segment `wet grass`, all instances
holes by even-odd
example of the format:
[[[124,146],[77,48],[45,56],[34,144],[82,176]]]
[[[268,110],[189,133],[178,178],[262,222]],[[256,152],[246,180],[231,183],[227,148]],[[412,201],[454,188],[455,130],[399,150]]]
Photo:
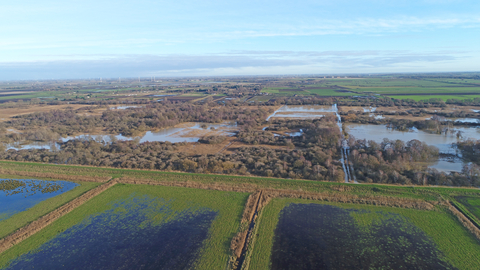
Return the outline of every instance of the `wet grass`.
[[[15,214],[26,210],[33,207],[37,204],[43,201],[61,194],[74,188],[79,185],[73,182],[61,181],[53,181],[24,179],[0,179],[0,205],[3,205],[0,209],[0,221],[8,218]]]
[[[72,200],[84,193],[100,185],[100,183],[86,182],[74,182],[80,185],[71,190],[40,202],[34,206],[24,211],[15,214],[6,219],[0,221],[0,239],[12,233],[18,229],[22,227],[44,215],[54,210],[59,207]],[[9,175],[8,178],[12,178]]]
[[[462,212],[466,215],[470,217],[474,222],[480,229],[480,196],[456,196],[455,198],[461,205],[456,204],[458,208],[462,208],[466,208],[466,212],[465,209],[461,209]]]
[[[146,208],[145,213],[151,219],[140,222],[142,227],[152,224],[158,227],[167,226],[177,228],[181,222],[174,226],[172,225],[176,218],[182,215],[191,217],[203,213],[216,213],[208,232],[206,239],[201,244],[197,243],[200,247],[193,266],[197,269],[225,269],[231,254],[229,248],[231,239],[238,230],[242,213],[248,194],[244,193],[191,189],[187,188],[117,184],[56,221],[38,233],[3,253],[0,259],[0,267],[4,267],[9,261],[38,248],[48,241],[65,232],[78,224],[107,211],[120,211],[126,208],[116,207],[112,208],[112,204],[133,197],[146,197],[155,199],[153,205],[159,200],[166,203],[159,203],[159,208]],[[160,211],[161,206],[167,204],[169,211]],[[119,226],[120,222],[111,222],[112,226]],[[110,229],[101,226],[97,228]],[[111,257],[120,260],[123,258]],[[151,202],[144,205],[152,205]],[[173,245],[178,241],[173,241]],[[184,238],[178,238],[179,241]]]
[[[339,207],[351,213],[350,216],[354,218],[358,233],[367,232],[360,240],[365,248],[364,252],[376,255],[378,251],[384,252],[389,256],[398,256],[402,254],[388,254],[389,249],[385,250],[377,250],[378,242],[386,241],[383,245],[391,245],[396,243],[402,246],[406,247],[424,234],[428,240],[433,242],[439,252],[434,255],[440,258],[439,262],[444,261],[459,269],[475,269],[480,263],[480,242],[458,222],[456,218],[445,209],[439,207],[434,211],[428,211],[382,207],[348,204],[326,203],[297,199],[275,199],[262,210],[261,217],[258,223],[259,227],[253,250],[249,269],[272,269],[272,250],[275,240],[275,230],[278,226],[281,210],[292,204],[318,204]],[[381,235],[395,232],[399,237],[389,237],[382,239]],[[396,229],[382,232],[382,224]],[[422,258],[409,256],[403,260],[417,261]],[[336,225],[348,224],[346,220],[340,218]],[[421,252],[414,250],[417,255],[429,250],[426,245]],[[416,235],[415,237],[409,238],[401,235],[406,233]],[[359,235],[351,235],[352,240]],[[354,245],[352,249],[359,248]],[[340,269],[338,268],[324,268],[328,269]],[[319,225],[316,230],[321,230]],[[343,232],[348,235],[348,230]],[[348,251],[344,249],[338,252]]]

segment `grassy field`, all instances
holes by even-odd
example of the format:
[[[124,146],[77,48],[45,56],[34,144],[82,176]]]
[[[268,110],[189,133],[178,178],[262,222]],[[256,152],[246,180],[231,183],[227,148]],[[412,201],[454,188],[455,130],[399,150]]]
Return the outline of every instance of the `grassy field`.
[[[398,99],[411,99],[416,101],[427,100],[433,98],[439,98],[445,101],[449,99],[457,99],[461,100],[480,97],[480,81],[476,80],[457,80],[453,79],[449,80],[415,79],[368,78],[350,79],[343,79],[324,79],[315,84],[309,84],[303,85],[299,88],[293,87],[271,87],[263,89],[262,92],[270,93],[276,96],[285,95],[291,96],[296,95],[314,94],[321,96],[332,96],[345,97],[366,94],[379,94]],[[291,91],[287,92],[281,90],[296,89],[300,89],[303,87],[307,88],[302,91]],[[335,90],[335,88],[342,89],[348,89],[353,92],[340,92]],[[331,89],[321,89],[322,88],[333,88]],[[467,93],[469,95],[461,95]],[[320,89],[314,89],[316,87]]]
[[[252,186],[258,188],[285,189],[290,190],[299,190],[332,194],[352,194],[361,197],[392,197],[409,198],[429,200],[436,200],[441,196],[476,195],[480,195],[480,190],[476,189],[468,188],[428,187],[394,186],[375,184],[369,184],[355,185],[331,182],[325,182],[296,179],[286,179],[240,176],[185,173],[139,170],[78,166],[6,161],[0,161],[0,167],[5,170],[34,173],[53,173],[58,174],[97,177],[108,177],[110,176],[114,178],[129,177],[159,181],[174,182],[193,182],[207,184],[222,184],[236,186]],[[340,186],[347,186],[346,191],[340,191],[336,189]]]
[[[348,204],[340,204],[326,203],[329,205],[351,209],[361,209],[371,211],[381,211],[401,215],[418,227],[430,237],[451,264],[459,269],[475,269],[480,263],[480,244],[478,240],[459,223],[455,217],[442,208],[438,208],[434,211],[426,211],[405,209]],[[313,203],[320,204],[321,202],[298,199],[275,199],[262,210],[258,223],[257,237],[254,242],[254,247],[250,261],[250,269],[270,269],[271,250],[273,245],[274,233],[279,217],[280,211],[286,206],[291,203]],[[374,222],[375,217],[370,216],[372,220],[359,220],[363,222]]]
[[[80,185],[71,190],[56,196],[48,199],[37,204],[33,207],[25,211],[20,212],[5,220],[0,221],[0,238],[2,238],[22,227],[29,223],[50,212],[54,210],[60,206],[70,201],[91,189],[99,185],[101,183],[89,182],[79,182],[75,181]],[[20,177],[8,175],[0,175],[0,178],[7,179],[25,179],[28,177]]]
[[[468,211],[464,211],[462,208],[462,212],[468,216],[473,220],[477,222],[475,222],[480,229],[480,197],[478,196],[456,196],[455,199]]]
[[[405,99],[411,99],[416,101],[434,99],[441,99],[444,101],[446,101],[450,99],[464,100],[469,99],[480,98],[480,95],[389,95],[390,98],[407,100]]]
[[[240,225],[240,221],[244,205],[248,196],[249,195],[245,193],[201,190],[195,189],[172,187],[165,187],[138,185],[128,185],[118,184],[100,195],[87,202],[73,211],[59,219],[38,233],[2,254],[0,261],[0,267],[4,267],[10,260],[29,251],[37,248],[47,241],[54,238],[58,234],[77,224],[89,216],[98,214],[112,208],[112,202],[127,198],[133,194],[136,196],[148,196],[161,199],[169,203],[171,207],[174,211],[180,211],[187,208],[204,207],[218,212],[217,216],[210,227],[207,240],[203,243],[199,258],[196,263],[196,269],[225,269],[231,254],[229,247],[231,239],[238,229]],[[157,213],[156,218],[162,220]]]

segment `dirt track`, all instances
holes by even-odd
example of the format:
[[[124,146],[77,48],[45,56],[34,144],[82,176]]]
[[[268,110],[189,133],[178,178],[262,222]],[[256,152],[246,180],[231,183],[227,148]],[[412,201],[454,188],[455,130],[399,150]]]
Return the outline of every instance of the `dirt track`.
[[[66,204],[38,219],[26,226],[21,228],[12,234],[0,240],[0,254],[17,244],[31,236],[44,228],[59,218],[70,212],[79,206],[116,184],[116,181],[110,181],[91,190],[78,197]]]

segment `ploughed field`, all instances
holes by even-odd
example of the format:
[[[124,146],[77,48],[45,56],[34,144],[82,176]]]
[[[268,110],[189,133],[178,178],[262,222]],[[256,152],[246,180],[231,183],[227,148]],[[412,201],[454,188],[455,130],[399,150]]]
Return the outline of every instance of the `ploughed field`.
[[[274,199],[260,214],[253,251],[249,261],[250,269],[475,269],[480,263],[480,244],[452,215],[441,208],[430,211],[344,204],[323,203],[297,199]]]
[[[117,184],[54,222],[39,232],[3,253],[0,259],[0,269],[61,269],[68,265],[70,269],[191,269],[225,269],[231,253],[229,247],[232,235],[238,230],[243,209],[248,194],[235,192],[213,191],[174,187]]]

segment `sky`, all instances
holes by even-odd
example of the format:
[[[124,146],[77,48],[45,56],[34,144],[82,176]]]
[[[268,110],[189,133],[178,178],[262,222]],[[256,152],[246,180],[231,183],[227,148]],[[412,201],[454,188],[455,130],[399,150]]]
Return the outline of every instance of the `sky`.
[[[373,73],[480,71],[480,0],[453,0],[351,0],[317,1],[249,0],[180,0],[176,1],[148,0],[125,1],[87,0],[18,0],[0,2],[0,80],[59,79],[88,78],[204,76]]]

